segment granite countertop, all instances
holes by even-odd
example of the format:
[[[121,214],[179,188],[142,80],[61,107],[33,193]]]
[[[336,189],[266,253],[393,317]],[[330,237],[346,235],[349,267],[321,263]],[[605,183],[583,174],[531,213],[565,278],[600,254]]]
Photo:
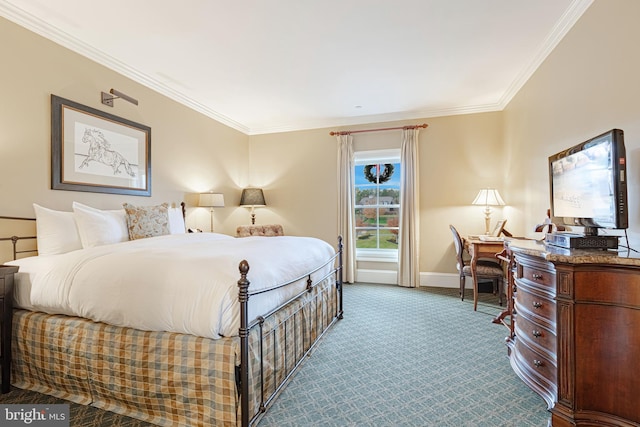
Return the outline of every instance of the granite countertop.
[[[542,241],[530,239],[522,239],[506,238],[505,242],[513,252],[541,257],[551,262],[558,263],[581,264],[614,264],[621,265],[640,266],[640,253],[620,248],[617,250],[583,249],[568,249],[547,245]]]

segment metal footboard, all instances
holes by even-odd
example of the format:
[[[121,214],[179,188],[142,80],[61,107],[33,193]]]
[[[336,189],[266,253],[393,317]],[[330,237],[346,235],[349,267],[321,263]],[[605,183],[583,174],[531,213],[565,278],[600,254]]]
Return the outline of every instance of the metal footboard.
[[[241,427],[247,427],[253,425],[259,420],[305,359],[332,325],[338,320],[343,318],[342,279],[342,237],[338,236],[338,251],[327,263],[301,277],[266,290],[251,292],[249,288],[250,281],[246,278],[249,271],[249,263],[244,259],[239,266],[241,279],[238,281],[240,309],[240,321],[241,325],[239,330],[240,344],[240,387]],[[304,336],[302,341],[303,352],[299,355],[298,340],[295,330],[306,326],[297,322],[303,322],[301,313],[304,307],[293,313],[281,323],[284,324],[284,354],[285,360],[281,362],[285,372],[280,380],[276,379],[277,373],[275,368],[273,373],[275,385],[275,390],[267,390],[266,383],[266,370],[264,362],[265,354],[265,343],[269,334],[263,330],[265,320],[293,301],[313,291],[315,286],[322,283],[332,275],[335,275],[335,288],[329,292],[336,292],[336,304],[330,320],[327,311],[332,305],[323,310],[322,301],[323,293],[317,293],[307,304],[317,304],[313,311],[316,319],[308,319],[310,330],[315,323],[315,331],[309,334],[313,338],[312,342],[304,343]],[[306,289],[269,313],[259,317],[250,324],[248,317],[248,302],[251,296],[277,289],[305,279],[307,283]],[[259,373],[255,376],[259,382],[259,404],[257,410],[250,411],[250,343],[249,336],[253,328],[259,328],[258,352],[259,356]],[[330,264],[334,266],[330,273],[313,282],[311,278],[312,274]],[[289,319],[293,324],[293,343],[289,342],[286,324]],[[295,347],[293,353],[295,360],[291,362],[285,359],[289,353],[287,346],[291,344]],[[276,354],[274,336],[273,341],[274,348],[272,353]]]

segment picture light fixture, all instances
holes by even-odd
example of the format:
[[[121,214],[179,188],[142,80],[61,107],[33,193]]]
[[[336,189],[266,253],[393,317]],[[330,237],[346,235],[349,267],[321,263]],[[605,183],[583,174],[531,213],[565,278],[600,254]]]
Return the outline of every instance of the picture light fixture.
[[[135,105],[138,105],[138,100],[135,99],[119,91],[112,88],[109,93],[101,92],[101,100],[102,104],[112,107],[114,106],[114,99],[123,99]]]

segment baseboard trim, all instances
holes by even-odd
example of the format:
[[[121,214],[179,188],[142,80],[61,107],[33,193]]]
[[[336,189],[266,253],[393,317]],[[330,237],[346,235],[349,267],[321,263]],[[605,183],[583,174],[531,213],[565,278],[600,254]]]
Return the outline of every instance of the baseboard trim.
[[[446,273],[437,273],[425,272],[420,274],[420,286],[436,287],[449,288],[459,289],[460,285],[459,276],[458,274]],[[469,286],[468,282],[466,286]]]
[[[397,284],[397,271],[393,270],[384,270],[362,269],[358,269],[356,272],[356,281],[359,282],[369,283],[388,284]]]
[[[397,271],[393,270],[358,269],[356,272],[356,281],[358,282],[384,284],[397,284]],[[450,273],[433,273],[427,272],[425,273],[420,273],[420,286],[437,287],[459,289],[459,275]],[[471,283],[467,283],[467,287],[469,287]]]

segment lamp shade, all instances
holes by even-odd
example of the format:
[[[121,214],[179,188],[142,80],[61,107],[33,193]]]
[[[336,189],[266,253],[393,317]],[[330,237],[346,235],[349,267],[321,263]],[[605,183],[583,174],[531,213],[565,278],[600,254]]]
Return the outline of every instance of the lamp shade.
[[[266,203],[262,189],[258,188],[245,188],[242,192],[240,203],[240,206],[266,206]]]
[[[199,197],[199,207],[224,207],[224,198],[223,194],[219,193],[201,193]]]
[[[506,204],[499,194],[498,190],[490,188],[481,189],[476,197],[472,203],[473,205],[492,206],[502,206]]]

